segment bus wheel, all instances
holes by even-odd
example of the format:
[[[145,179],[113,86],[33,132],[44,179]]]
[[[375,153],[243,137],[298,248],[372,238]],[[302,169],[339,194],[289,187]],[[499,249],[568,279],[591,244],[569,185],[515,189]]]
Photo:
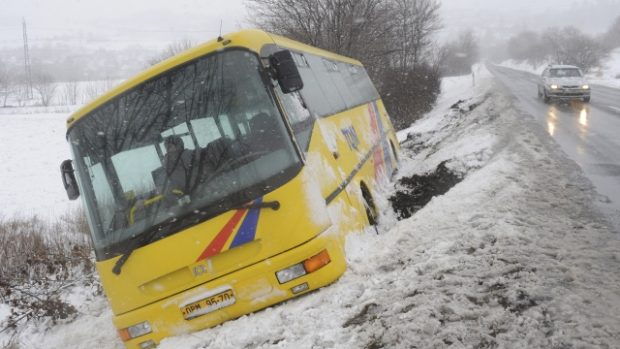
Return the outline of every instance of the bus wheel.
[[[378,215],[377,210],[369,190],[362,182],[361,188],[364,204],[365,209],[368,221],[371,226],[376,226],[378,222]]]
[[[396,151],[395,147],[392,141],[390,141],[390,144],[394,159],[396,163],[397,165],[399,161],[398,155]]]

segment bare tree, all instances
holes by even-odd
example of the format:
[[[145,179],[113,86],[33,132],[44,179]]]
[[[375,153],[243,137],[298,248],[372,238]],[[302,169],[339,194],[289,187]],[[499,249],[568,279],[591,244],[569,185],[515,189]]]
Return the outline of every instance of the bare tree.
[[[386,61],[386,55],[392,51],[391,36],[392,24],[390,20],[391,13],[388,0],[325,0],[321,1],[311,0],[248,0],[254,16],[251,20],[259,27],[278,34],[321,48],[359,59],[371,70],[377,65]]]
[[[423,55],[429,48],[432,43],[433,34],[440,30],[442,26],[439,14],[440,4],[438,0],[394,0],[392,9],[394,25],[394,32],[396,39],[394,43],[396,50],[394,57],[397,65],[404,71],[421,63],[423,59]]]
[[[441,81],[438,66],[425,63],[418,65],[413,69],[403,72],[402,68],[390,68],[385,71],[384,85],[382,88],[383,94],[383,98],[395,128],[399,130],[410,126],[415,121],[417,117],[431,110],[441,89]]]
[[[407,70],[423,61],[424,55],[432,42],[432,35],[442,27],[439,15],[440,2],[436,0],[309,0],[248,0],[254,16],[251,20],[259,27],[309,44],[361,60],[371,72],[379,70],[377,66],[389,64]]]
[[[86,102],[94,99],[98,97],[105,92],[105,88],[100,81],[91,81],[85,86],[84,87],[84,98],[83,102]]]
[[[509,57],[518,61],[526,61],[535,68],[540,64],[544,62],[547,57],[549,51],[543,42],[539,33],[530,31],[524,31],[509,39],[507,47]]]
[[[168,58],[172,57],[181,52],[185,51],[193,46],[192,42],[189,40],[179,40],[181,41],[176,41],[170,44],[158,55],[149,60],[148,63],[150,65],[154,65],[163,61]]]
[[[16,86],[14,77],[11,75],[10,71],[6,65],[0,62],[0,100],[3,107],[7,106],[8,99],[14,92]]]
[[[42,106],[49,106],[52,100],[55,95],[57,86],[52,76],[48,74],[44,73],[37,73],[33,78],[33,88],[39,95]]]
[[[605,34],[604,37],[604,43],[607,47],[612,48],[620,47],[620,16],[618,16],[615,20],[612,25]]]
[[[445,53],[442,69],[445,75],[459,75],[472,73],[471,72],[472,65],[479,60],[479,52],[478,43],[472,31],[466,31],[461,33],[455,41],[449,43],[444,47]]]
[[[400,127],[409,124],[426,111],[426,107],[434,103],[439,87],[439,75],[431,73],[437,71],[432,48],[432,36],[441,26],[439,15],[439,0],[246,0],[253,15],[252,21],[260,28],[318,47],[360,60],[377,86],[381,95],[385,96],[386,106],[392,117],[399,120]],[[416,89],[416,84],[422,84],[426,87]]]
[[[550,50],[549,54],[554,63],[561,64],[569,64],[576,65],[587,71],[594,67],[599,66],[601,61],[606,56],[607,51],[603,45],[591,37],[583,33],[574,27],[566,27],[561,29],[557,28],[548,29],[543,35],[543,41]]]
[[[74,105],[78,104],[79,100],[79,83],[74,80],[72,81],[68,81],[63,84],[61,94],[62,103],[66,105]]]

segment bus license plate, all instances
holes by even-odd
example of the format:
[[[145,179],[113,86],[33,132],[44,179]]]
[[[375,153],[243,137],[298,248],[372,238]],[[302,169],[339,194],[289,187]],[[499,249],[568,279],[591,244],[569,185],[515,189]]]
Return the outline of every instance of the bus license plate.
[[[187,305],[181,308],[181,311],[185,320],[189,320],[194,318],[217,310],[231,305],[235,303],[235,298],[232,290],[230,289],[210,297],[201,300]]]

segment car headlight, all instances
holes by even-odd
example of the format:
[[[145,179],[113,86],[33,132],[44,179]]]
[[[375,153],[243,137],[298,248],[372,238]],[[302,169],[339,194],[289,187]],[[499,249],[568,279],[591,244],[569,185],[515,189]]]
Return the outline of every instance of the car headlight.
[[[582,89],[589,89],[589,85],[585,84],[583,86],[582,84]]]
[[[553,84],[549,86],[551,87],[549,88],[554,89],[558,89],[558,85],[557,84]]]

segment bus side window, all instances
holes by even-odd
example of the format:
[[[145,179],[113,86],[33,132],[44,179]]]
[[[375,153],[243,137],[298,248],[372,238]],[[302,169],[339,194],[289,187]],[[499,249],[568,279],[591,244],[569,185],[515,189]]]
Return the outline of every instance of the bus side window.
[[[309,110],[305,106],[301,95],[297,92],[286,94],[281,93],[281,91],[277,88],[279,98],[281,100],[298,143],[303,150],[307,149],[314,120]]]
[[[330,115],[345,110],[347,107],[342,97],[340,92],[332,80],[332,75],[336,73],[337,66],[328,60],[309,54],[307,58],[312,71],[316,77],[320,88],[323,92],[326,98],[323,102],[328,101],[331,109],[323,115]]]
[[[333,113],[333,109],[326,95],[321,87],[317,77],[309,65],[302,64],[299,68],[299,72],[303,79],[304,86],[300,92],[307,107],[311,113],[320,116],[328,115]],[[307,64],[306,55],[299,59]]]

